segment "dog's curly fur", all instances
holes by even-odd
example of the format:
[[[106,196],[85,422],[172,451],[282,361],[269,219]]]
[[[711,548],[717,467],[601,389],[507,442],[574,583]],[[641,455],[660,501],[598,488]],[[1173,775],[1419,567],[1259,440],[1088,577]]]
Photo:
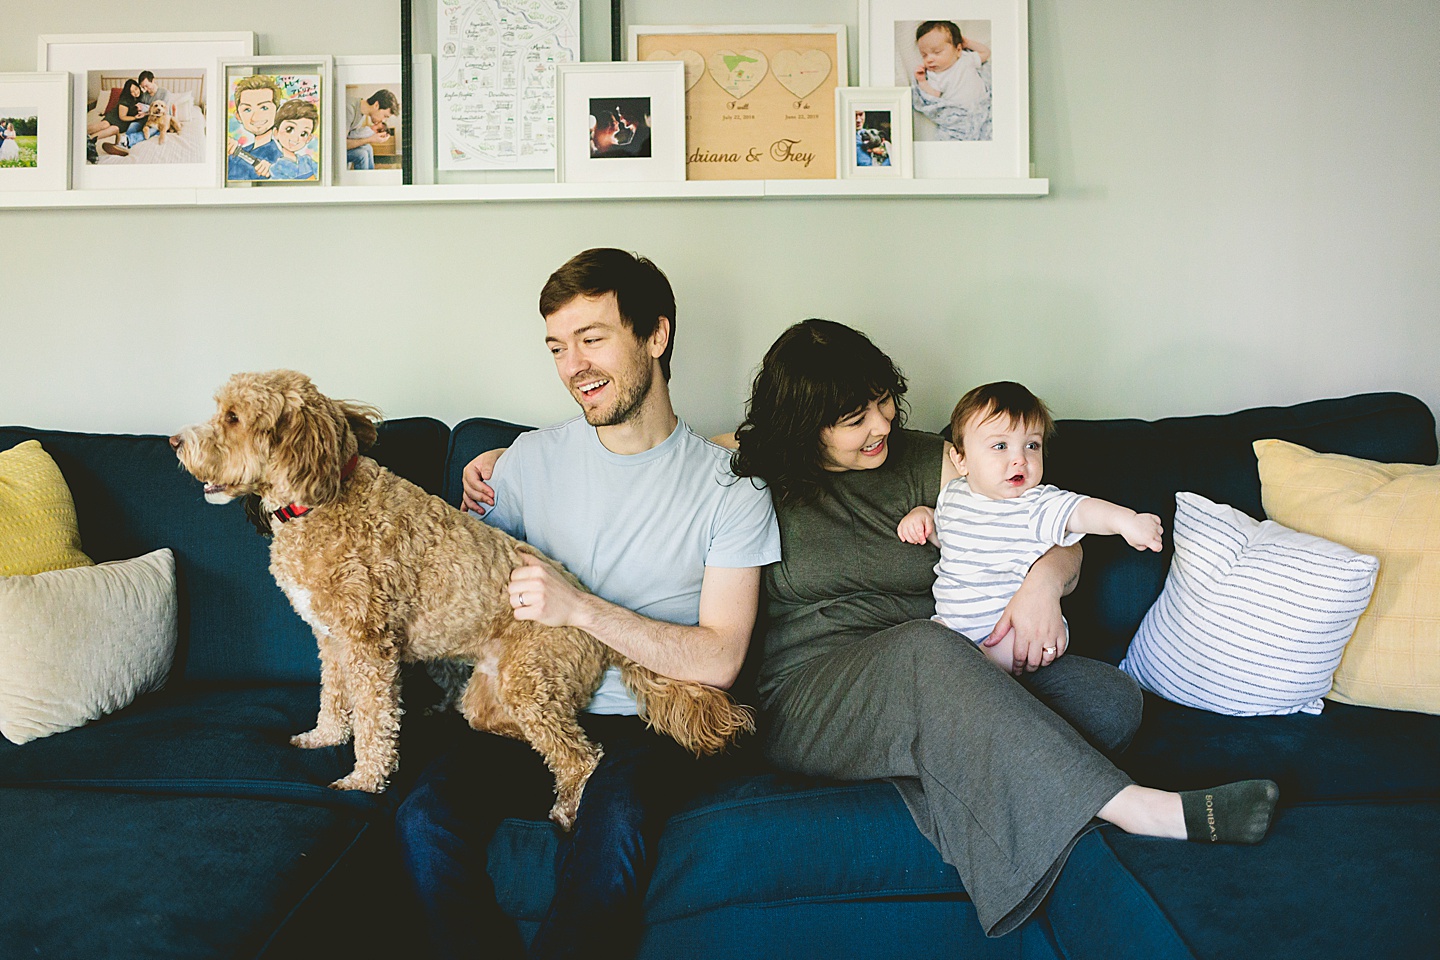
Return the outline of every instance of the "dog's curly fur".
[[[172,131],[178,134],[181,132],[181,123],[169,114],[164,101],[153,101],[150,106],[143,124],[143,129],[152,129],[157,130],[160,144],[164,144],[167,132]],[[149,136],[148,132],[145,136]]]
[[[524,553],[543,559],[577,584],[559,565],[503,532],[476,520],[362,456],[349,478],[341,478],[345,463],[376,441],[378,413],[373,407],[328,399],[302,374],[284,371],[234,375],[216,395],[217,412],[210,422],[187,428],[171,440],[182,465],[205,485],[206,500],[221,503],[245,496],[259,498],[273,534],[270,570],[298,614],[311,626],[318,642],[322,669],[319,716],[314,729],[291,739],[306,749],[355,741],[356,768],[332,787],[380,792],[398,766],[401,662],[449,659],[475,664],[458,706],[471,727],[525,740],[541,753],[556,780],[556,800],[550,817],[567,830],[573,822],[583,787],[602,755],[575,720],[611,664],[619,666],[648,723],[698,755],[717,752],[753,726],[753,714],[719,689],[663,677],[626,659],[582,630],[516,620],[508,600],[508,579]],[[267,513],[293,503],[312,509],[288,523]]]

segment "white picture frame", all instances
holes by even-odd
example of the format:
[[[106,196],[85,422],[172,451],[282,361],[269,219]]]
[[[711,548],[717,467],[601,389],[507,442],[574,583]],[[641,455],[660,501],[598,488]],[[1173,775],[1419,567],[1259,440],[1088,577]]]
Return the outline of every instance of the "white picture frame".
[[[222,59],[219,63],[220,86],[218,94],[225,106],[215,126],[215,153],[218,158],[213,175],[224,188],[299,188],[330,185],[332,181],[334,142],[334,126],[329,115],[332,109],[333,58],[329,55],[265,56]],[[250,175],[247,169],[263,170],[255,162],[231,164],[230,139],[237,139],[237,154],[253,155],[233,134],[245,130],[232,120],[231,86],[243,77],[252,75],[285,78],[314,78],[316,90],[297,93],[287,90],[279,96],[271,93],[271,100],[301,100],[313,106],[316,116],[304,154],[289,158],[292,167],[314,168],[312,178]],[[281,120],[267,142],[278,143]],[[235,174],[242,170],[247,171],[243,177]]]
[[[70,103],[71,77],[68,72],[16,73],[0,73],[0,164],[0,192],[19,191],[64,191],[70,186]],[[6,125],[6,121],[18,121],[21,125],[11,147]],[[32,118],[36,126],[34,134],[28,133]]]
[[[557,155],[556,182],[669,182],[685,180],[685,65],[679,60],[643,62],[563,63],[557,66],[556,91]]]
[[[841,87],[836,90],[837,177],[841,179],[909,179],[913,177],[913,148],[910,91],[908,87]]]
[[[560,63],[581,61],[581,2],[518,6],[481,0],[448,0],[432,5],[435,24],[437,159],[441,171],[493,171],[554,170],[557,145],[554,111],[556,69]]]
[[[346,129],[349,88],[359,87],[362,96],[373,96],[367,89],[381,84],[401,98],[401,61],[398,55],[388,56],[338,56],[334,61],[332,122],[335,147],[333,154],[335,165],[333,184],[344,186],[403,185],[403,172],[398,165],[391,169],[350,169],[346,144],[348,133]],[[401,100],[399,113],[389,122],[395,144],[403,143],[403,125],[410,124],[413,158],[412,171],[414,184],[432,184],[435,180],[434,58],[427,54],[413,56],[412,87],[408,104]]]
[[[38,37],[38,70],[66,72],[71,75],[70,145],[72,189],[122,189],[202,188],[215,186],[214,141],[211,128],[216,127],[213,91],[219,90],[218,62],[221,58],[253,55],[256,35],[248,31],[193,33],[49,34]],[[143,157],[130,162],[98,162],[87,160],[87,127],[91,117],[90,83],[96,76],[149,69],[158,75],[184,73],[200,96],[191,98],[200,127],[193,151],[194,161],[146,163]]]
[[[979,41],[989,52],[978,69],[958,63],[954,69],[975,71],[986,87],[987,119],[977,98],[969,98],[965,91],[976,90],[974,77],[954,81],[951,90],[926,100],[913,93],[914,174],[918,178],[1028,178],[1030,174],[1028,39],[1027,4],[1022,0],[860,0],[861,78],[862,86],[915,85],[913,71],[921,62],[913,31],[924,21],[947,21],[960,26],[964,45]],[[950,95],[971,100],[963,105],[948,102]]]

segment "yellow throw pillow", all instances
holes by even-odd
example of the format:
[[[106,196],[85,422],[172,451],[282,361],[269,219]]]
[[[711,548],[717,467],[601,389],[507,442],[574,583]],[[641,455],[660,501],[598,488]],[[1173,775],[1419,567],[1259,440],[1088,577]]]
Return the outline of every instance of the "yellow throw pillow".
[[[38,441],[28,440],[0,454],[0,576],[27,575],[93,565],[81,549],[76,511],[68,488],[60,470]]]
[[[1278,440],[1255,441],[1264,508],[1268,517],[1286,526],[1324,538],[1378,558],[1380,566],[1371,603],[1361,617],[1334,678],[1329,698],[1345,703],[1440,714],[1440,466],[1386,464],[1338,455],[1317,453],[1302,446]]]

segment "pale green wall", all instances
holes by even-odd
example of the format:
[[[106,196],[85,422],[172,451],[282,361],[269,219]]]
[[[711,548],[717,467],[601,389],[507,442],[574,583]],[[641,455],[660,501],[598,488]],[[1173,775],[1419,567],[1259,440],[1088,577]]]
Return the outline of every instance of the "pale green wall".
[[[706,432],[734,425],[755,364],[778,331],[806,315],[828,316],[863,327],[911,374],[918,423],[938,425],[960,391],[984,379],[1022,378],[1066,417],[1151,416],[1212,412],[1380,389],[1409,390],[1440,410],[1440,57],[1440,6],[1432,1],[1038,0],[1030,5],[1033,160],[1053,191],[1043,200],[735,201],[0,212],[0,421],[45,427],[161,432],[203,415],[215,386],[233,371],[286,365],[308,371],[327,392],[374,401],[394,416],[427,413],[452,422],[476,414],[540,423],[572,413],[543,347],[534,299],[548,271],[585,246],[615,245],[651,254],[669,274],[680,298],[675,387],[680,411]],[[374,0],[335,4],[173,2],[156,6],[7,0],[0,30],[0,70],[33,70],[38,33],[255,29],[264,53],[395,53],[395,4]],[[847,21],[858,46],[852,2],[705,3],[631,2],[632,21]],[[605,5],[588,0],[586,57],[607,56]],[[154,272],[129,295],[113,292],[126,262]],[[265,252],[265,270],[235,266],[246,244]]]

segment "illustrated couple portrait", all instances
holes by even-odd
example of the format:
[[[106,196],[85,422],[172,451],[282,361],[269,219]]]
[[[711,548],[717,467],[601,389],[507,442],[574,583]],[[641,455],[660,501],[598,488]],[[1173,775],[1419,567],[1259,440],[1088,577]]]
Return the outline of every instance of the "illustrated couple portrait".
[[[291,77],[257,74],[240,78],[234,82],[227,126],[226,181],[319,181],[320,117],[318,105],[318,84],[315,77]],[[300,86],[316,92],[310,97],[289,95],[287,85],[296,80]]]

